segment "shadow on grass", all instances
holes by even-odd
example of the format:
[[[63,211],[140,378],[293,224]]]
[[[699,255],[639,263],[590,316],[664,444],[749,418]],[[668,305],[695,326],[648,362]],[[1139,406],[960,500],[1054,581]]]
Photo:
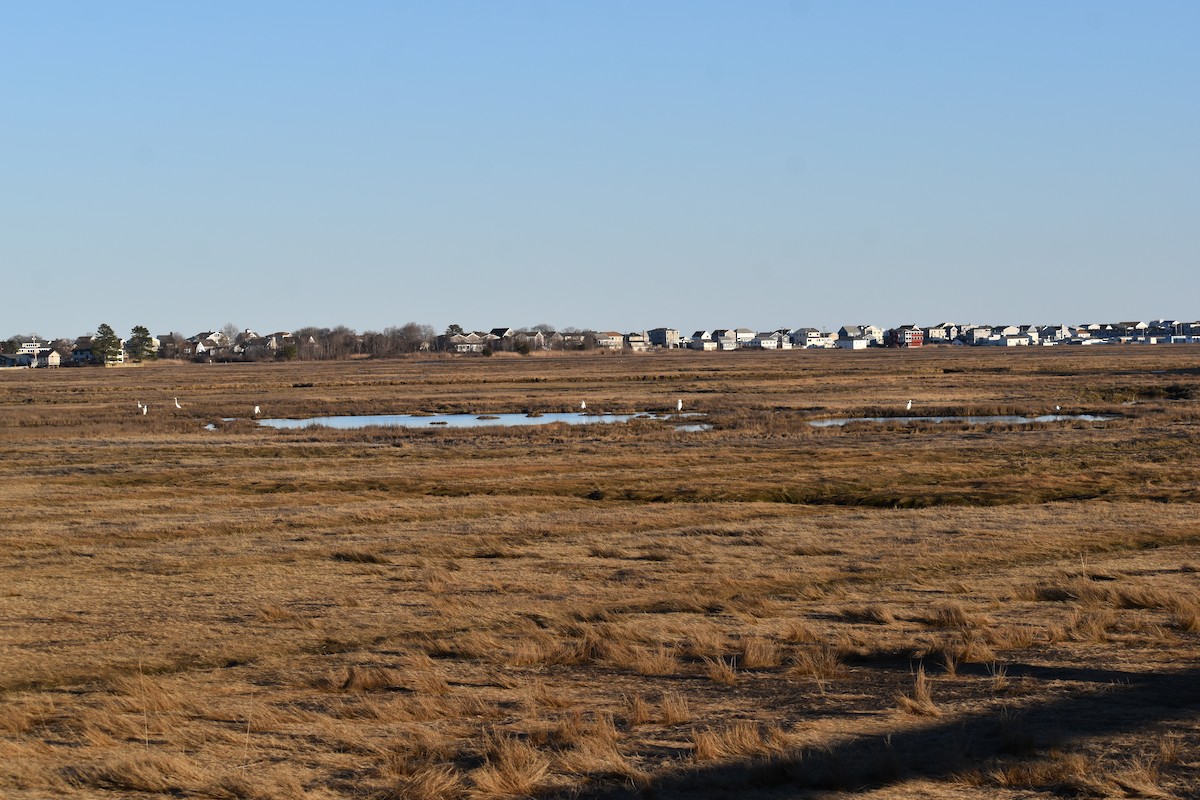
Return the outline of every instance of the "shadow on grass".
[[[607,788],[582,795],[609,800],[620,798],[713,797],[792,797],[807,790],[863,791],[898,784],[912,778],[942,779],[987,765],[993,759],[1008,756],[1032,756],[1049,748],[1070,752],[1087,739],[1109,736],[1128,735],[1166,721],[1195,718],[1200,712],[1200,668],[1152,674],[1105,669],[1049,668],[1009,663],[1005,673],[1011,678],[1026,677],[1049,681],[1068,681],[1089,684],[1052,700],[1004,706],[882,736],[859,737],[827,748],[812,748],[775,758],[698,767],[663,776],[640,788]]]

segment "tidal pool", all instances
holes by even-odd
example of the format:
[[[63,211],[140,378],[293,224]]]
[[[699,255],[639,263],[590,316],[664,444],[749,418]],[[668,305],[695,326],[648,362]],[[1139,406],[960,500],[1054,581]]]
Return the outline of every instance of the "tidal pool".
[[[665,420],[692,415],[616,414],[591,414],[575,412],[548,412],[538,414],[508,413],[477,415],[478,414],[396,415],[348,415],[317,417],[302,419],[257,419],[259,425],[280,429],[292,429],[318,426],[344,430],[378,426],[415,428],[434,427],[472,428],[481,427],[509,427],[545,425],[560,422],[575,425],[625,422],[633,418]],[[694,430],[695,425],[679,426],[681,430]]]
[[[1081,421],[1093,422],[1111,420],[1115,417],[1085,414],[1068,415],[1064,414],[1049,414],[1037,416],[1003,415],[959,416],[856,417],[810,420],[809,424],[815,427],[838,427],[853,423],[865,422],[872,423],[886,423],[897,422],[904,424],[918,421],[935,423],[952,422],[962,422],[968,424],[987,424],[991,423],[1012,424],[1026,424],[1038,422]]]

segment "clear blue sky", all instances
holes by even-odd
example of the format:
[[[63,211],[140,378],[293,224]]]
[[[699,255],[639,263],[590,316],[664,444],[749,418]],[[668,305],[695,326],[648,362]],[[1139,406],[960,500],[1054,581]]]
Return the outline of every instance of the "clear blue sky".
[[[1200,315],[1200,2],[1129,1],[757,2],[210,2],[12,0],[0,5],[0,256],[5,292],[0,335],[80,336],[106,321],[123,334],[136,324],[188,334],[230,322],[264,332],[313,325],[375,329],[412,321],[472,328],[535,324],[624,329],[968,322],[1068,322]]]

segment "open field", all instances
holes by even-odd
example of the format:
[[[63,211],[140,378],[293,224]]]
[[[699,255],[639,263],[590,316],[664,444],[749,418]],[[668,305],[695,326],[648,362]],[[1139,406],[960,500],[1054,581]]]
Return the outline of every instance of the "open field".
[[[1200,347],[1020,350],[937,348],[908,352],[681,353],[235,365],[182,365],[0,372],[0,797],[423,798],[554,796],[759,797],[860,795],[875,798],[1200,797]],[[509,429],[268,430],[247,419],[256,403],[268,417],[374,413],[552,411],[668,411],[679,397],[715,429],[685,433],[664,422]],[[894,424],[812,429],[807,418],[900,413],[911,398],[914,413],[1106,413],[1115,420],[1025,425]]]

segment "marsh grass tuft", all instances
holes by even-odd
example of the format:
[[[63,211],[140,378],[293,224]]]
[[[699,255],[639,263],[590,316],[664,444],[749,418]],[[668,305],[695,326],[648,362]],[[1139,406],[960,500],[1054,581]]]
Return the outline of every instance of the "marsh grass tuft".
[[[741,666],[745,669],[769,669],[779,666],[782,660],[781,654],[777,645],[769,639],[759,636],[749,636],[742,639],[738,646]]]
[[[739,681],[738,673],[731,662],[719,657],[703,659],[705,673],[712,682],[725,686],[736,686]]]
[[[489,738],[484,756],[485,764],[469,773],[476,792],[487,797],[527,797],[540,793],[546,789],[550,774],[551,763],[548,757],[528,744],[512,736],[493,733]]]
[[[1050,790],[1057,794],[1067,796],[1109,796],[1108,787],[1095,778],[1096,771],[1082,755],[1053,752],[1047,758],[1004,763],[990,770],[986,776],[993,785],[1008,789]]]
[[[654,719],[654,713],[651,705],[641,694],[630,694],[625,696],[626,716],[627,725],[634,727],[647,724]]]
[[[424,766],[397,779],[394,784],[383,791],[380,796],[384,800],[463,800],[469,795],[460,772],[453,767],[445,764]]]
[[[380,554],[361,549],[344,549],[331,552],[330,556],[333,560],[341,562],[361,564],[386,564],[390,563],[386,557]]]
[[[344,671],[344,675],[340,679],[333,677],[327,684],[336,685],[339,690],[346,692],[371,692],[400,690],[408,688],[402,674],[396,670],[384,667],[350,665]]]
[[[777,725],[769,724],[765,725],[747,721],[738,721],[723,729],[719,730],[706,729],[693,734],[693,759],[698,762],[703,762],[733,758],[760,758],[768,755],[781,753],[787,747],[787,737]]]
[[[987,618],[970,611],[962,602],[946,602],[935,605],[923,620],[932,627],[944,628],[974,629],[984,627],[987,623]]]
[[[876,603],[872,604],[844,608],[841,612],[841,617],[847,621],[851,622],[881,625],[889,625],[896,621],[894,613],[884,605]]]
[[[668,692],[663,695],[661,702],[661,720],[663,725],[675,725],[688,722],[692,719],[692,715],[687,697],[681,693],[673,692]]]
[[[83,788],[164,794],[192,793],[209,783],[205,772],[190,760],[178,755],[169,755],[150,752],[111,758],[95,763],[70,767],[65,770],[65,776],[70,784]]]
[[[917,669],[914,675],[913,687],[910,693],[897,695],[897,699],[902,709],[914,715],[936,717],[941,716],[941,712],[932,699],[930,683],[922,663]]]

